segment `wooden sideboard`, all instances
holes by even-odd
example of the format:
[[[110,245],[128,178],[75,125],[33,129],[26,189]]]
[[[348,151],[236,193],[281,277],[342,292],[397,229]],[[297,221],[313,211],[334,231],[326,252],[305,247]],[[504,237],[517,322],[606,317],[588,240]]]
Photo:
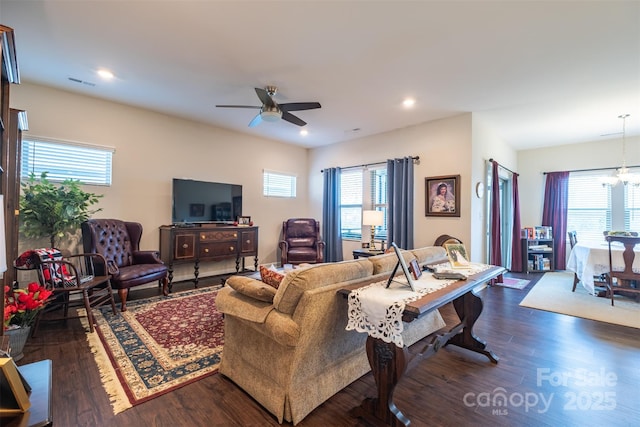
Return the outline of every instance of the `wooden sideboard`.
[[[169,286],[171,287],[173,276],[173,265],[181,263],[194,263],[194,284],[198,286],[199,266],[200,262],[218,261],[232,258],[236,259],[236,273],[245,270],[245,257],[254,256],[254,271],[258,269],[258,227],[250,226],[235,226],[206,224],[190,227],[166,226],[160,226],[160,256],[163,262],[169,266]]]

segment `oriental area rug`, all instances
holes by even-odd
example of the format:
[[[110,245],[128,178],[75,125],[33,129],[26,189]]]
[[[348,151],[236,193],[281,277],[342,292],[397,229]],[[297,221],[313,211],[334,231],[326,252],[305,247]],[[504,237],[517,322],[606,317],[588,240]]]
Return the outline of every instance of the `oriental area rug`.
[[[572,292],[573,272],[551,272],[545,274],[533,287],[519,305],[525,307],[548,311],[572,316],[636,328],[640,328],[640,303],[631,298],[615,295],[613,307],[610,298],[597,297],[589,294],[581,284],[577,286],[575,292]]]
[[[215,308],[216,287],[191,290],[173,294],[127,302],[127,311],[114,316],[109,307],[104,307],[94,310],[97,325],[95,333],[87,333],[87,338],[99,369],[104,388],[108,394],[115,414],[213,374],[217,372],[223,345],[223,317]],[[82,320],[86,325],[86,316]]]

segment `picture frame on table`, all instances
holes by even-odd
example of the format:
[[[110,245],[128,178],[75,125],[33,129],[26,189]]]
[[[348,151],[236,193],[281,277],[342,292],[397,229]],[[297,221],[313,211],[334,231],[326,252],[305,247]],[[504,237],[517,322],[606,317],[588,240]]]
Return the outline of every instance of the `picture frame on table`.
[[[460,175],[449,175],[447,176],[438,176],[425,178],[425,216],[454,217],[460,217]]]
[[[465,246],[462,244],[445,244],[447,255],[451,264],[452,268],[469,268],[470,261]]]
[[[238,215],[237,220],[238,225],[243,225],[247,226],[251,225],[251,217],[249,216],[239,216]]]

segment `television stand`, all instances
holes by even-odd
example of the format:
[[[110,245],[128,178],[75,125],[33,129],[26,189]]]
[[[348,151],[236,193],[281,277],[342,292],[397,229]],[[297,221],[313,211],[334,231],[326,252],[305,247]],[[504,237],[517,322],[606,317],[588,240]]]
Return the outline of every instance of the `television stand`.
[[[175,225],[160,227],[160,256],[162,260],[168,267],[169,288],[171,291],[173,276],[173,265],[183,263],[194,263],[194,277],[193,281],[197,288],[199,279],[199,268],[200,262],[212,262],[235,258],[236,274],[245,270],[245,257],[254,257],[254,270],[258,271],[258,226],[238,226],[207,223],[205,224],[196,224],[191,227],[186,227]]]

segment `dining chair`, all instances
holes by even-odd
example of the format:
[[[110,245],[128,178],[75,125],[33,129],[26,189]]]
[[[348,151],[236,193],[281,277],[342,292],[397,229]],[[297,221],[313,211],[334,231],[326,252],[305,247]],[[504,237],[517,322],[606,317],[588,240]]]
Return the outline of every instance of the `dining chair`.
[[[606,238],[609,248],[609,272],[607,275],[607,297],[611,297],[611,305],[614,306],[614,296],[616,292],[623,294],[640,294],[640,273],[633,272],[633,265],[636,254],[634,250],[636,245],[640,244],[640,237],[622,236],[614,236],[608,235]],[[621,242],[625,249],[622,254],[624,265],[624,270],[614,270],[613,265],[612,242]]]

